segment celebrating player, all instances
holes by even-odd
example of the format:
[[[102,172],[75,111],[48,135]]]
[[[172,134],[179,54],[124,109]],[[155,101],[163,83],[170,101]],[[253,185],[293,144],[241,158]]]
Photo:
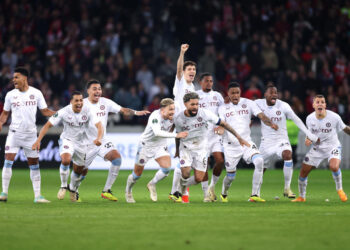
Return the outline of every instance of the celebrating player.
[[[206,109],[199,109],[199,97],[197,93],[192,92],[185,95],[183,99],[186,107],[186,109],[175,116],[174,121],[177,132],[188,131],[188,137],[180,139],[179,149],[181,170],[182,174],[181,183],[182,193],[189,186],[202,182],[206,174],[207,169],[208,145],[207,135],[208,129],[208,124],[210,123],[222,126],[236,137],[240,144],[250,147],[250,144],[243,139],[241,137],[233,128],[224,121],[221,120],[217,115]],[[194,176],[190,177],[191,168],[194,168]],[[210,196],[208,191],[204,197],[206,199]]]
[[[50,202],[41,195],[41,178],[39,166],[39,156],[38,151],[31,149],[32,145],[37,138],[36,117],[37,109],[39,108],[42,114],[47,117],[53,115],[55,112],[47,108],[47,105],[43,96],[39,90],[28,85],[28,79],[29,73],[25,68],[19,67],[15,69],[13,76],[14,89],[6,94],[3,112],[1,113],[0,120],[0,132],[3,125],[7,120],[11,110],[11,122],[5,145],[5,159],[2,174],[2,192],[0,195],[0,201],[7,201],[9,184],[12,176],[12,168],[16,154],[17,154],[20,148],[22,148],[26,156],[30,170],[30,177],[32,182],[34,193],[34,203],[46,203]]]
[[[343,190],[342,185],[342,174],[340,169],[341,157],[341,145],[339,141],[337,133],[342,130],[348,135],[350,135],[350,127],[344,124],[340,116],[332,111],[326,109],[326,101],[324,95],[316,95],[313,101],[313,108],[316,110],[307,117],[306,124],[310,131],[320,139],[314,144],[310,139],[306,138],[305,144],[308,146],[313,145],[306,155],[303,162],[299,177],[299,197],[291,202],[306,202],[306,194],[307,178],[311,170],[315,167],[317,168],[324,159],[328,160],[330,170],[332,171],[332,175],[336,185],[336,189],[342,202],[347,202],[347,196]]]
[[[213,76],[209,73],[203,73],[200,77],[201,90],[195,91],[199,96],[199,107],[209,110],[218,116],[218,110],[220,106],[224,104],[224,100],[222,96],[219,92],[212,90],[213,84]],[[211,192],[214,195],[212,199],[216,200],[215,193],[215,186],[220,176],[222,169],[224,165],[224,158],[222,146],[222,136],[216,133],[215,133],[213,124],[209,124],[208,133],[208,144],[209,153],[213,155],[215,162],[213,173],[210,186]],[[208,188],[208,180],[201,181],[202,188],[204,193],[206,193]],[[209,199],[208,202],[213,200]],[[207,174],[205,178],[207,178]]]
[[[278,125],[279,129],[277,131],[263,123],[261,123],[262,138],[259,150],[263,156],[265,165],[264,168],[266,171],[267,165],[272,158],[276,156],[284,160],[284,165],[283,169],[284,177],[284,196],[291,198],[295,198],[295,195],[290,188],[293,172],[292,150],[287,133],[286,123],[286,119],[293,120],[295,124],[299,127],[299,129],[305,133],[309,139],[316,143],[318,137],[314,135],[309,131],[308,131],[301,119],[294,113],[289,104],[277,99],[278,95],[277,88],[272,84],[268,84],[265,93],[265,99],[260,99],[255,101],[260,108],[271,121]],[[260,184],[258,195],[260,195],[260,189],[262,182]]]
[[[185,53],[189,48],[189,44],[181,44],[180,54],[177,63],[177,71],[173,91],[175,103],[175,112],[176,114],[185,109],[185,106],[183,102],[183,96],[187,93],[193,92],[195,91],[193,83],[196,73],[196,63],[192,61],[188,61],[184,62],[184,57]],[[178,191],[179,187],[181,175],[181,171],[178,165],[174,170],[174,174],[173,178],[172,189],[169,198],[175,201],[175,202],[188,201],[188,193],[183,194],[182,199]]]
[[[80,92],[76,91],[72,93],[70,104],[60,110],[54,115],[50,119],[42,128],[36,141],[31,148],[34,150],[40,150],[40,142],[50,128],[57,125],[61,122],[64,127],[59,142],[60,146],[61,166],[69,166],[72,159],[73,162],[73,170],[71,174],[71,180],[69,185],[70,199],[73,203],[79,201],[79,197],[77,190],[87,171],[87,166],[89,166],[96,155],[96,151],[93,150],[94,144],[100,147],[104,132],[102,123],[98,121],[95,115],[89,107],[83,105],[83,96]],[[89,141],[86,133],[90,122],[95,125],[97,129],[97,138],[95,138],[93,142]],[[66,179],[60,181],[67,183],[68,177],[67,175]]]
[[[167,138],[185,138],[188,134],[187,132],[171,133],[174,128],[173,121],[173,117],[175,113],[175,108],[174,101],[169,98],[164,98],[160,104],[160,109],[153,111],[148,120],[148,123],[141,137],[138,149],[134,171],[128,176],[125,194],[126,201],[129,203],[135,203],[132,193],[132,187],[141,176],[145,165],[150,159],[154,158],[161,168],[156,173],[154,177],[147,185],[147,187],[150,193],[150,197],[152,201],[156,202],[157,200],[156,184],[161,180],[168,176],[171,165],[171,159],[167,149]]]

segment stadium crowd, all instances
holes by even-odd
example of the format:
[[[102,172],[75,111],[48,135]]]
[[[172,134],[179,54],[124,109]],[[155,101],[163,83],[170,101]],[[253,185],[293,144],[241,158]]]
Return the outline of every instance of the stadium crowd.
[[[71,93],[75,90],[83,90],[88,79],[95,78],[104,83],[104,95],[125,107],[140,110],[146,107],[151,111],[158,109],[161,98],[171,96],[176,72],[176,61],[181,43],[188,43],[192,46],[185,58],[197,62],[197,73],[210,72],[215,76],[216,89],[224,94],[228,84],[233,81],[239,81],[243,90],[243,96],[251,99],[260,98],[264,87],[269,81],[273,81],[280,89],[280,98],[289,103],[301,118],[312,112],[312,96],[320,92],[327,96],[328,108],[340,114],[346,124],[350,122],[350,96],[349,87],[350,61],[350,1],[328,1],[324,0],[252,1],[241,2],[226,0],[163,1],[159,0],[121,0],[117,3],[111,0],[51,1],[5,0],[0,3],[0,86],[2,101],[8,91],[14,88],[10,80],[15,67],[22,64],[31,71],[30,83],[41,90],[49,106],[55,111],[68,104]],[[128,123],[136,123],[125,116],[121,122]]]

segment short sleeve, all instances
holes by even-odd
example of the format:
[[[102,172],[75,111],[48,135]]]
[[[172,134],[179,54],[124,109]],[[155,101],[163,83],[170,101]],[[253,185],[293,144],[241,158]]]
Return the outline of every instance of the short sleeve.
[[[107,111],[114,113],[119,113],[122,107],[113,101],[108,99],[106,99],[108,104],[109,110]]]
[[[224,100],[223,96],[219,93],[218,92],[218,97],[219,101],[218,99],[219,103],[219,107],[220,106],[224,104]]]
[[[62,109],[58,111],[53,115],[49,118],[49,122],[54,126],[56,126],[63,120],[64,110]]]
[[[3,110],[7,111],[11,111],[11,102],[9,94],[8,93],[5,97],[5,101],[4,105]]]
[[[341,118],[338,114],[336,115],[337,119],[337,128],[336,128],[338,132],[344,130],[346,126],[346,125],[342,120]]]
[[[251,110],[253,115],[256,116],[260,113],[262,113],[262,111],[259,107],[256,102],[252,101],[250,101]]]
[[[38,94],[37,98],[38,96],[38,107],[40,110],[45,109],[47,108],[47,104],[41,91],[38,91],[37,96]]]
[[[180,98],[177,96],[181,93],[178,92],[181,92],[182,87],[183,88],[182,84],[184,79],[184,75],[182,74],[180,81],[177,77],[176,75],[175,77],[175,81],[173,89],[173,94],[175,98]]]
[[[283,111],[285,114],[287,119],[292,119],[292,118],[294,114],[294,112],[288,103],[283,102]]]
[[[225,105],[221,105],[220,107],[219,105],[218,114],[219,118],[223,120],[225,120],[225,113],[224,109]]]
[[[311,125],[310,127],[311,121],[310,114],[306,119],[306,125],[307,129],[311,130],[310,129]]]
[[[209,110],[203,109],[204,113],[206,117],[206,120],[214,124],[218,125],[220,122],[220,118],[212,112]]]

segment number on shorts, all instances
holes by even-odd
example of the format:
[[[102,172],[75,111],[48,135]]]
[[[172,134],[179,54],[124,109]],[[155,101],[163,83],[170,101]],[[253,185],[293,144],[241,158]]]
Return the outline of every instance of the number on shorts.
[[[106,148],[110,148],[114,146],[113,145],[111,142],[109,142],[106,144],[105,145]]]

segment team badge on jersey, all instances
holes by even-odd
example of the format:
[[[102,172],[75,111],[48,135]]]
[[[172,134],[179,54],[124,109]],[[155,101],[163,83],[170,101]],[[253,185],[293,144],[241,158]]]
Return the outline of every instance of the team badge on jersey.
[[[246,108],[247,106],[248,105],[244,104],[243,103],[242,108]]]
[[[326,127],[331,127],[331,123],[327,122],[329,123],[326,123]]]
[[[281,115],[281,111],[276,111],[276,115],[279,115],[277,116]]]
[[[216,102],[217,98],[216,95],[215,97],[214,95],[213,100],[215,100]]]
[[[35,98],[34,95],[29,95],[31,96],[28,98],[33,99]]]
[[[199,117],[197,118],[198,122],[202,122],[202,117]]]
[[[105,108],[104,104],[103,106],[102,104],[100,107],[101,110],[104,110]]]
[[[82,118],[82,120],[87,120],[87,116],[83,115]]]
[[[6,146],[5,149],[7,152],[10,148],[10,146]]]
[[[153,119],[152,122],[153,124],[158,123],[158,120],[157,119]]]

